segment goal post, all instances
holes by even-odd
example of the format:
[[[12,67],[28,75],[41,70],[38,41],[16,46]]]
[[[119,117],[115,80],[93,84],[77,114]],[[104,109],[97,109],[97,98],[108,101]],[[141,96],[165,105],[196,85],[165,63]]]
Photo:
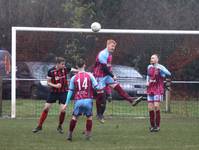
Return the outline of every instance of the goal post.
[[[12,36],[11,40],[12,46],[12,71],[11,76],[12,74],[11,85],[11,118],[15,118],[16,116],[16,38],[17,32],[24,31],[28,31],[33,32],[31,31],[40,32],[64,32],[83,33],[95,33],[89,28],[57,28],[39,27],[12,27]],[[126,29],[101,29],[98,33],[120,34],[163,34],[172,35],[176,34],[181,35],[179,34],[188,35],[198,35],[199,33],[199,31],[187,30],[144,30]]]

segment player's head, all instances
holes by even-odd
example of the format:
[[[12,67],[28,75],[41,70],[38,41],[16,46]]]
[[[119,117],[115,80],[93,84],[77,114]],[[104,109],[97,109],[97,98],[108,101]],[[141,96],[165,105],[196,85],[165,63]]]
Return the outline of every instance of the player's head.
[[[106,46],[109,52],[112,52],[110,53],[114,52],[115,49],[117,44],[115,40],[111,39],[110,39],[108,40],[107,41],[107,42]]]
[[[154,54],[151,56],[150,63],[153,64],[157,64],[159,60],[159,58],[158,54]]]
[[[76,63],[77,68],[80,69],[84,69],[86,66],[85,60],[81,58],[79,59],[78,60]]]
[[[63,69],[65,66],[65,59],[61,57],[56,57],[56,65],[58,69]]]

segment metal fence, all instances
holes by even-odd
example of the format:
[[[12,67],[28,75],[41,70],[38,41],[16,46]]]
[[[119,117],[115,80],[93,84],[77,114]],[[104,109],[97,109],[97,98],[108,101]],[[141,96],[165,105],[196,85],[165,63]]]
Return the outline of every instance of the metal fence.
[[[171,86],[166,88],[166,91],[164,96],[164,100],[161,104],[161,109],[163,116],[168,117],[179,117],[177,118],[186,117],[199,118],[199,96],[198,98],[199,90],[199,83],[195,81],[172,81]],[[107,101],[107,105],[105,115],[108,116],[132,117],[148,117],[147,101],[145,99],[135,107],[132,107],[127,101],[120,99],[114,99],[110,102]],[[16,103],[16,118],[32,118],[39,117],[45,102],[45,99],[24,98],[23,95],[18,95]],[[0,102],[2,103],[1,112],[1,117],[10,117],[11,109],[11,103],[10,99],[4,99]],[[58,115],[59,111],[58,103],[54,105],[49,113],[50,116],[54,116]],[[73,103],[71,103],[68,109],[68,114],[71,114],[72,112]],[[95,104],[94,100],[93,114],[96,114]]]

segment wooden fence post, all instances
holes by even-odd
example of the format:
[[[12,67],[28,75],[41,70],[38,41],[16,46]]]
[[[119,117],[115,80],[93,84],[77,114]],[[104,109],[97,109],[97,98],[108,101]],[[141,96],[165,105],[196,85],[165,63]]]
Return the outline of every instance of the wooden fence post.
[[[166,103],[166,112],[169,112],[167,113],[171,112],[170,102],[171,98],[170,100],[171,96],[171,81],[172,80],[168,79],[166,81],[166,89],[165,93]]]

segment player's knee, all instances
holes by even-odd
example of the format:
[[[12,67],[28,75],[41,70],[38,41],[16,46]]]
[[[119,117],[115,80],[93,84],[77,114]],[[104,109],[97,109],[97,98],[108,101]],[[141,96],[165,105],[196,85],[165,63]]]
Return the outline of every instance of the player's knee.
[[[119,83],[113,83],[115,84],[110,84],[109,86],[114,89],[118,84],[119,86]]]
[[[67,112],[66,111],[63,107],[60,112],[63,113]]]
[[[47,113],[48,113],[49,110],[48,109],[44,109],[44,112]]]
[[[159,102],[155,102],[154,106],[155,108],[155,110],[159,110],[160,108],[160,103]]]
[[[160,110],[160,106],[155,106],[155,108],[154,106],[155,110]]]
[[[72,120],[75,120],[75,122],[78,118],[76,116],[72,116]]]
[[[88,116],[90,117],[87,117],[87,120],[92,120],[92,116]]]
[[[148,106],[148,110],[151,111],[149,110],[154,110],[155,108],[153,103],[149,103]]]
[[[49,111],[50,107],[44,107],[43,111],[47,113]]]

